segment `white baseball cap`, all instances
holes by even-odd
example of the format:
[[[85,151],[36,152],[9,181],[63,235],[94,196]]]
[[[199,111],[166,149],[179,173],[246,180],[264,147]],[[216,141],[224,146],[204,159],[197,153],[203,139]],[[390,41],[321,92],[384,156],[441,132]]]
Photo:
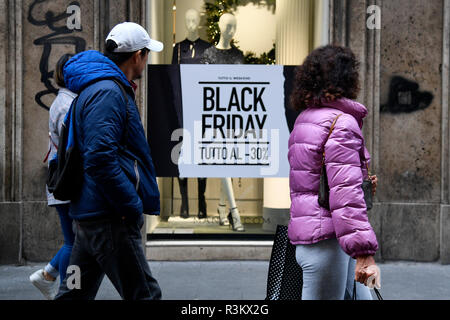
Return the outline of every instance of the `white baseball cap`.
[[[138,24],[131,22],[124,22],[117,25],[111,30],[105,41],[112,40],[116,43],[118,47],[113,51],[118,53],[133,52],[146,48],[152,51],[157,52],[162,51],[164,47],[163,43],[152,39],[144,28]]]

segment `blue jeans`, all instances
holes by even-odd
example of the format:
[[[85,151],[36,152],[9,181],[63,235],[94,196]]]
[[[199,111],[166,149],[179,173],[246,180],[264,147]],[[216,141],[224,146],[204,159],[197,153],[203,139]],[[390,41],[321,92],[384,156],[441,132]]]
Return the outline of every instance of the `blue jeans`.
[[[50,264],[55,270],[59,271],[60,279],[61,284],[66,276],[66,271],[69,264],[75,237],[72,227],[72,218],[70,218],[69,213],[70,204],[64,204],[60,205],[56,205],[56,209],[59,215],[62,230],[64,239],[64,244],[57,253],[51,261]]]
[[[329,239],[310,245],[296,245],[296,260],[303,270],[303,283],[302,300],[351,300],[353,295],[353,291],[356,260],[347,255],[342,249],[336,239]],[[372,300],[371,290],[362,284],[357,283],[357,300]]]

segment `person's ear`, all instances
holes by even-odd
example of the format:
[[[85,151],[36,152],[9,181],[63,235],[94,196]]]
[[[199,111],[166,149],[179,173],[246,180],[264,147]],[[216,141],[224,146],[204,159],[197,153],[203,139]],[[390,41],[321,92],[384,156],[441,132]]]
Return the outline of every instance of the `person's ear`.
[[[143,50],[139,50],[135,52],[133,56],[133,61],[134,63],[138,63],[139,62],[139,58],[141,54],[141,51]]]

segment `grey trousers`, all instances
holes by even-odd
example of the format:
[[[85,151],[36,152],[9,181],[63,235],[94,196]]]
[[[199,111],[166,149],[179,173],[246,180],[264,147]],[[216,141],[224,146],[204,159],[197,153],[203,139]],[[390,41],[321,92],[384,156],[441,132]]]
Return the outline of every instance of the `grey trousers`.
[[[347,255],[342,249],[336,239],[329,239],[310,245],[296,245],[296,259],[303,270],[303,283],[302,300],[351,300],[353,295],[354,280],[356,260]],[[357,300],[372,300],[371,290],[362,284],[357,283]]]

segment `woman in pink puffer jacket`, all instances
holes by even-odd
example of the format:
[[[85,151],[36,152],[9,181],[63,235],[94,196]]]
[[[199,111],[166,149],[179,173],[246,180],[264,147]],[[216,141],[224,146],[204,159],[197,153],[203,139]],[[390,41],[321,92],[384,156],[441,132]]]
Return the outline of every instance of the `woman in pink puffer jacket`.
[[[298,69],[291,99],[292,106],[299,110],[303,110],[297,120],[289,141],[289,149],[291,205],[291,216],[288,233],[291,243],[296,245],[296,258],[303,270],[303,300],[338,299],[350,298],[354,279],[358,280],[357,293],[359,299],[371,299],[370,291],[363,284],[372,274],[366,268],[375,264],[373,257],[378,248],[376,237],[368,219],[362,186],[363,179],[368,178],[365,160],[369,163],[369,155],[364,145],[364,139],[361,129],[368,110],[360,103],[350,100],[356,98],[359,90],[358,62],[350,49],[333,46],[326,46],[313,51]],[[318,204],[318,195],[323,155],[324,151],[326,168],[330,190],[330,212]],[[373,183],[375,193],[377,181],[376,176],[371,176]],[[329,137],[331,125],[337,119],[335,126]]]

